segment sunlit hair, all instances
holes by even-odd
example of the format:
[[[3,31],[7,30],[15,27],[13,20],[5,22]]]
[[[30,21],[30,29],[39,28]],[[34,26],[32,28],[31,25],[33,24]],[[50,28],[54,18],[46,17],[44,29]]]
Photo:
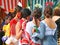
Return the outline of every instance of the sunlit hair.
[[[60,7],[56,7],[54,10],[53,15],[60,16]]]

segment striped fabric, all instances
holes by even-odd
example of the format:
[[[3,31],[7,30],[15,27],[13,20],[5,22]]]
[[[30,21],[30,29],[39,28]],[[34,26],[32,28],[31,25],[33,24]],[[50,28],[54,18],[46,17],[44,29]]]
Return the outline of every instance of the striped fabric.
[[[24,8],[26,6],[25,2],[26,4],[26,0],[0,0],[0,7],[1,7],[7,11],[7,12],[11,9],[13,9],[13,11],[16,6],[18,2],[21,2]]]
[[[30,36],[28,32],[25,31],[25,35],[27,40],[26,39],[26,43],[28,40],[28,44],[31,45],[39,45],[41,44],[37,44],[32,41]]]

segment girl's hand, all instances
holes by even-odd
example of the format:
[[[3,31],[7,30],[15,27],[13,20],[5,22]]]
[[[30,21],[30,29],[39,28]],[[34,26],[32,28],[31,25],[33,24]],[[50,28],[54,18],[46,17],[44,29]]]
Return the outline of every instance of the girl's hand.
[[[22,24],[22,29],[25,29],[27,21],[26,19]]]
[[[33,28],[32,31],[32,33],[36,32],[36,29]]]

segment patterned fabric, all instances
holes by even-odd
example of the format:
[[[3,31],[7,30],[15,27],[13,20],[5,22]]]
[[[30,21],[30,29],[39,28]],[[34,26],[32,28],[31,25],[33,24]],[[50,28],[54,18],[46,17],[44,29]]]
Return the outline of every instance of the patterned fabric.
[[[60,45],[60,17],[59,19],[55,21],[57,25],[57,31],[58,29],[57,33],[58,41],[58,45]]]

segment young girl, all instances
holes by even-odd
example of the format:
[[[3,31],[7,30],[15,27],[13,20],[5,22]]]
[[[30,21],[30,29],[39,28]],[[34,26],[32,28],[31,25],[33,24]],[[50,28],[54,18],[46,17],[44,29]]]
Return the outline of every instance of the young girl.
[[[33,31],[34,27],[38,28],[41,20],[40,18],[42,14],[42,12],[40,8],[38,8],[34,10],[32,14],[33,18],[32,21],[28,22],[26,26],[26,37],[29,42],[28,45],[40,45],[40,42],[36,42],[38,41],[35,42],[31,40],[33,39],[31,38],[34,32],[36,32],[36,30]]]
[[[40,22],[40,27],[38,28],[40,33],[39,36],[40,34],[41,44],[42,45],[57,45],[57,42],[56,37],[57,39],[56,34],[56,30],[57,26],[55,22],[53,21],[51,17],[52,17],[53,11],[51,7],[49,6],[47,6],[44,11],[45,19]]]
[[[17,40],[19,40],[20,43],[19,45],[27,44],[27,42],[24,42],[24,40],[26,40],[26,38],[25,38],[25,27],[26,27],[26,23],[27,23],[27,21],[29,21],[31,12],[29,9],[26,8],[22,9],[21,14],[22,15],[22,19],[16,24],[16,38],[17,38]],[[19,39],[20,39],[20,40]]]

